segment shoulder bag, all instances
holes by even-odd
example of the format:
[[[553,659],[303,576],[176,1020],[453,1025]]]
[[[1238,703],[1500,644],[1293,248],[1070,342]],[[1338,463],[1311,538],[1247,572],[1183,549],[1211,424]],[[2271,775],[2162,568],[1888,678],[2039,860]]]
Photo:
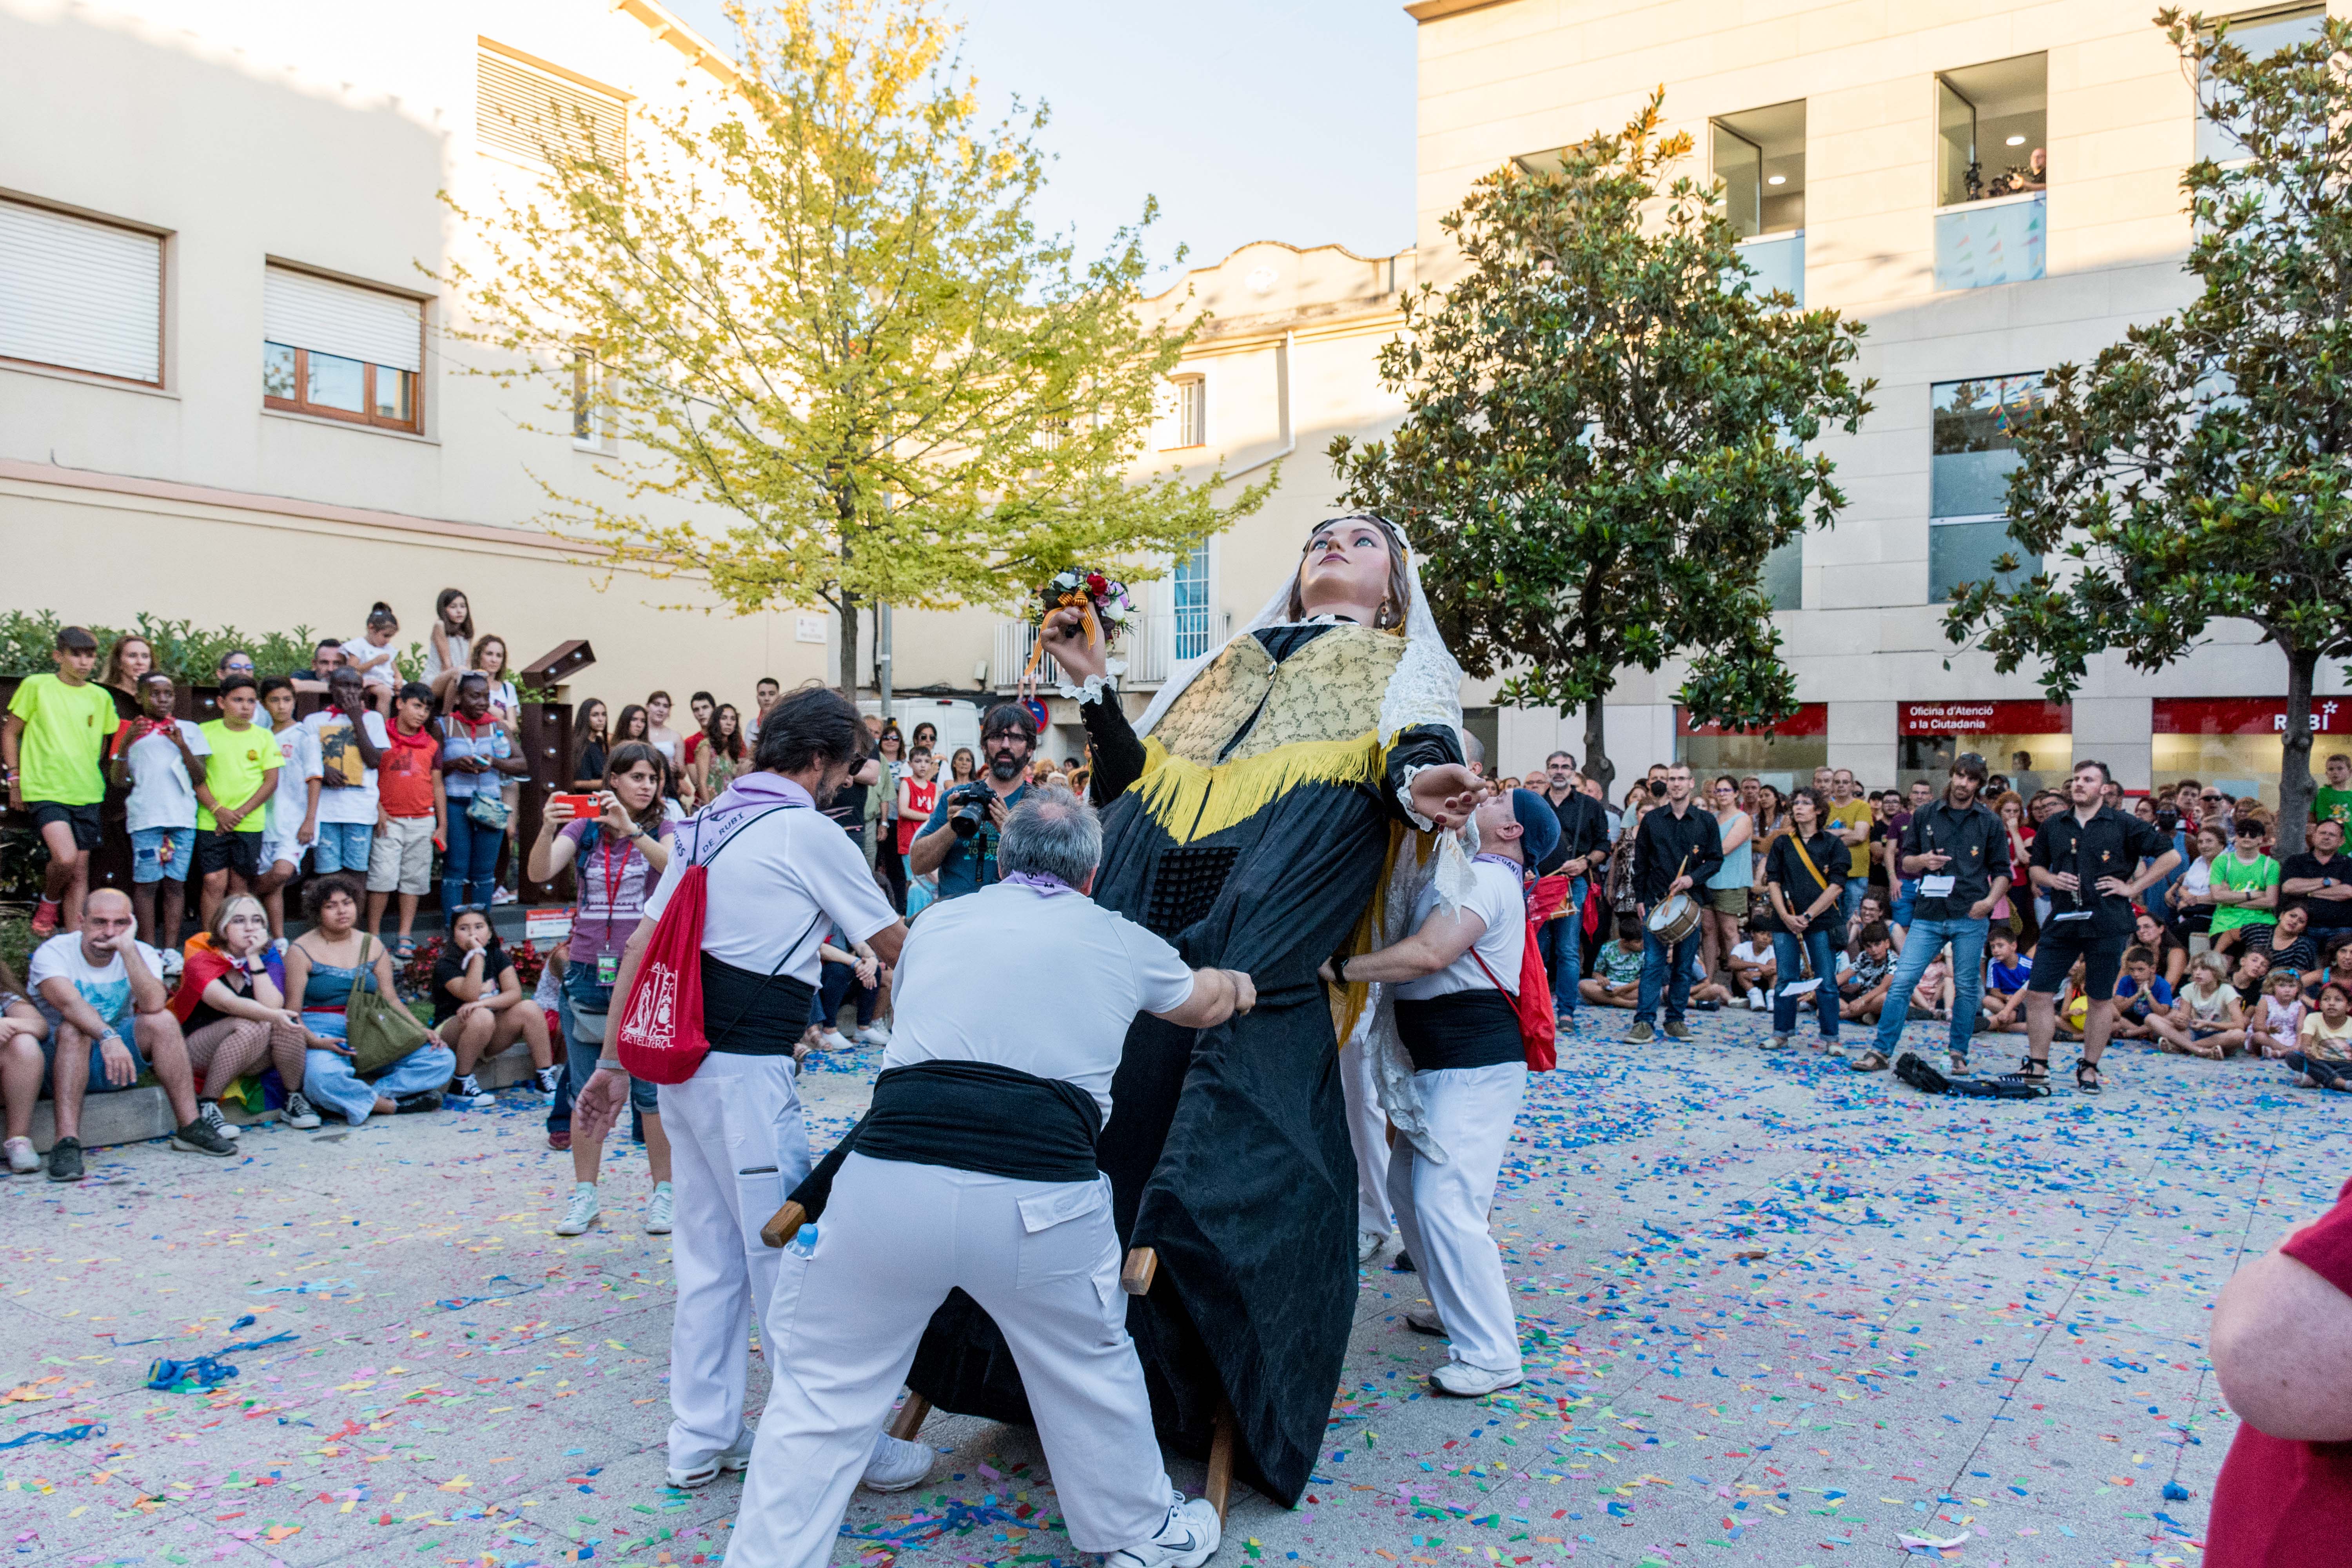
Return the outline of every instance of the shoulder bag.
[[[363,1076],[384,1069],[428,1042],[431,1031],[396,997],[364,988],[372,964],[371,938],[362,934],[361,955],[346,1005],[346,1043],[352,1051],[354,1074]]]
[[[1833,902],[1820,917],[1823,923],[1821,928],[1827,936],[1832,949],[1842,950],[1849,946],[1849,935],[1845,920],[1839,911],[1842,908],[1842,902]],[[1808,871],[1825,891],[1832,886],[1811,859],[1802,838],[1792,827],[1787,835],[1791,847]]]

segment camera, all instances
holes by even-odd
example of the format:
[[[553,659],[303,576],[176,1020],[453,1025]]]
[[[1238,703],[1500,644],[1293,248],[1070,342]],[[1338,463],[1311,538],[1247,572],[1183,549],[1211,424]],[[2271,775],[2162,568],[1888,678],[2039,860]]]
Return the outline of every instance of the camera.
[[[971,838],[981,831],[989,822],[988,804],[992,792],[984,784],[966,784],[957,795],[958,803],[948,817],[948,825],[959,838]]]

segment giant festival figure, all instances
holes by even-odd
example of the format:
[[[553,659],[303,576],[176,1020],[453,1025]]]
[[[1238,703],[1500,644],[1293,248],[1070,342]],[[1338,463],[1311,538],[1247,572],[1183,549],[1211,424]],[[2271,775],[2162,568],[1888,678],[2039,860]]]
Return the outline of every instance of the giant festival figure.
[[[1387,999],[1360,987],[1327,991],[1316,972],[1332,955],[1385,945],[1401,936],[1421,879],[1468,862],[1438,829],[1460,826],[1475,805],[1481,781],[1463,764],[1458,668],[1439,637],[1402,539],[1384,519],[1359,514],[1322,523],[1310,536],[1297,576],[1223,648],[1172,679],[1132,727],[1106,683],[1107,649],[1072,608],[1050,614],[1043,630],[1094,743],[1093,798],[1105,809],[1103,858],[1093,897],[1172,942],[1188,964],[1245,971],[1256,983],[1255,1010],[1204,1030],[1140,1015],[1129,1033],[1098,1154],[1129,1254],[1129,1319],[1162,1439],[1177,1450],[1212,1458],[1211,1492],[1223,1504],[1219,1463],[1286,1506],[1306,1487],[1327,1423],[1356,1303],[1355,1172],[1343,1107],[1337,1048],[1367,1006],[1384,1103],[1402,1137],[1424,1138]],[[935,1314],[907,1381],[915,1396],[896,1431],[910,1436],[926,1406],[1026,1424],[1030,1414],[1011,1354],[988,1315],[959,1292]],[[1051,1016],[1051,997],[1001,998]]]

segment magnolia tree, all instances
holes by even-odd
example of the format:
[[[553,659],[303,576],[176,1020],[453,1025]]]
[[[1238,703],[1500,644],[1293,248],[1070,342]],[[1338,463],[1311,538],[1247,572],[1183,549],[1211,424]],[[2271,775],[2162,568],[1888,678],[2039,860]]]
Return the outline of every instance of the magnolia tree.
[[[626,439],[600,468],[619,484],[616,500],[549,489],[548,523],[657,577],[690,570],[738,611],[823,601],[840,619],[842,686],[855,688],[861,605],[1010,604],[1074,561],[1166,561],[1261,503],[1272,480],[1220,500],[1221,474],[1190,485],[1171,474],[1134,479],[1160,390],[1194,324],[1147,321],[1139,309],[1151,204],[1100,259],[1080,267],[1068,240],[1040,233],[1028,213],[1045,174],[1034,141],[1044,110],[986,126],[951,52],[956,35],[928,0],[790,0],[772,15],[728,7],[742,39],[740,79],[711,101],[637,108],[626,157],[551,109],[541,141],[550,172],[537,187],[467,217],[488,260],[450,269],[473,323],[457,333],[499,351],[493,375],[541,378],[565,428],[583,402]],[[679,501],[704,502],[725,521],[689,520]]]
[[[1801,310],[1786,293],[1758,295],[1715,191],[1673,171],[1692,148],[1687,132],[1661,136],[1662,94],[1622,131],[1564,150],[1557,173],[1505,165],[1442,223],[1469,266],[1442,294],[1429,285],[1405,300],[1406,331],[1381,354],[1382,383],[1407,398],[1406,419],[1386,441],[1330,447],[1349,500],[1395,520],[1426,559],[1423,584],[1458,658],[1474,676],[1506,671],[1501,701],[1584,711],[1586,771],[1608,782],[1602,701],[1628,666],[1654,672],[1674,657],[1690,661],[1681,696],[1696,719],[1755,729],[1794,711],[1794,689],[1759,576],[1771,551],[1833,521],[1843,501],[1827,458],[1804,448],[1827,428],[1857,429],[1871,385],[1848,375],[1862,329],[1829,310]]]
[[[2045,691],[2063,701],[2081,684],[2090,656],[2113,647],[2136,668],[2160,669],[2192,655],[2217,618],[2250,621],[2284,659],[2287,697],[2279,830],[2283,850],[2300,848],[2315,786],[2309,772],[2312,697],[2319,664],[2352,652],[2352,403],[2345,385],[2352,363],[2352,90],[2346,77],[2352,24],[2330,18],[2319,38],[2254,58],[2230,41],[2224,26],[2168,8],[2156,18],[2198,76],[2203,113],[2235,134],[2234,158],[2195,163],[2181,180],[2196,229],[2186,268],[2204,288],[2185,309],[2130,332],[2086,368],[2063,364],[2047,378],[2047,405],[2017,436],[2021,462],[2009,481],[2010,537],[2053,565],[2007,589],[1992,579],[1957,596],[1945,623],[1950,638],[1989,648],[2003,673],[2039,660]],[[2002,574],[2021,568],[2014,551],[1995,563]]]

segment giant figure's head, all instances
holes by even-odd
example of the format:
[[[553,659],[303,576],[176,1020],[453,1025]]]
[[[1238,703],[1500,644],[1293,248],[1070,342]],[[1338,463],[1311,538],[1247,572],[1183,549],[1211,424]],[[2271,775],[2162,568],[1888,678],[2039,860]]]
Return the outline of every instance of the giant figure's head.
[[[1404,543],[1388,521],[1371,514],[1358,514],[1322,522],[1310,536],[1290,594],[1289,619],[1303,620],[1324,615],[1339,615],[1363,625],[1389,629],[1403,625],[1411,590]]]

